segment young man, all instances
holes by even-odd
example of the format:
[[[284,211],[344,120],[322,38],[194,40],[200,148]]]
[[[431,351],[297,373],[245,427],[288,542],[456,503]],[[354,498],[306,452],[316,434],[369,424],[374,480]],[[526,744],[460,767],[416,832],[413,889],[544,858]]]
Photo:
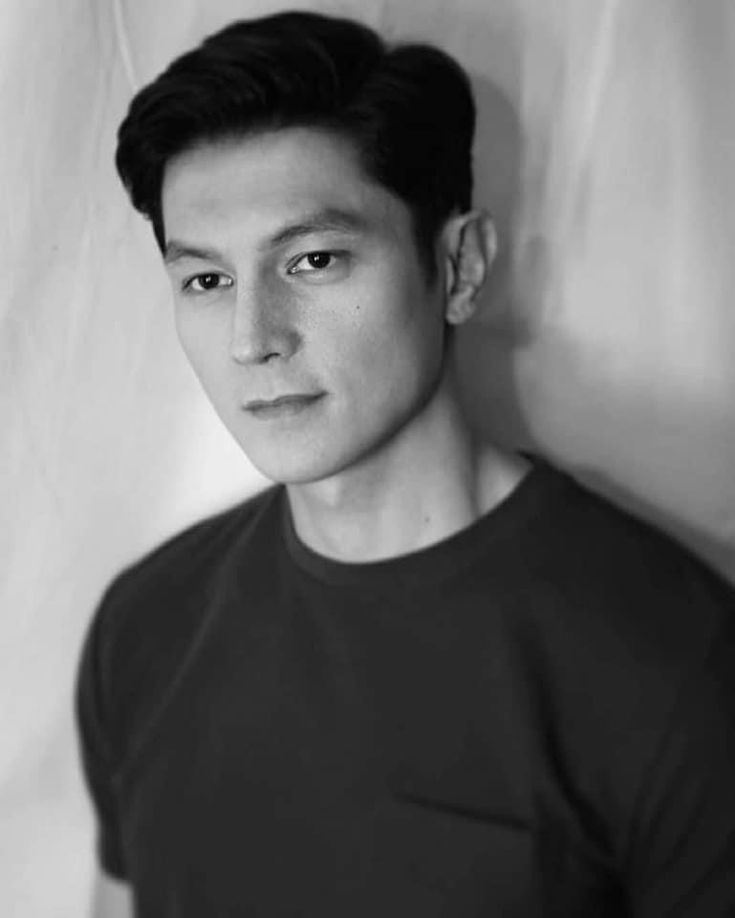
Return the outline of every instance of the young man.
[[[213,405],[251,462],[276,484],[262,494],[183,532],[124,571],[109,587],[88,633],[80,666],[77,703],[83,762],[99,821],[103,914],[137,914],[145,918],[224,916],[647,916],[722,916],[735,913],[735,607],[731,589],[672,541],[595,496],[544,462],[476,443],[462,420],[452,373],[451,328],[468,320],[494,255],[492,222],[471,206],[472,97],[465,73],[443,53],[425,46],[387,47],[363,25],[313,14],[290,13],[232,25],[180,59],[135,98],[120,130],[117,165],[135,206],[150,218],[171,279],[180,340]]]

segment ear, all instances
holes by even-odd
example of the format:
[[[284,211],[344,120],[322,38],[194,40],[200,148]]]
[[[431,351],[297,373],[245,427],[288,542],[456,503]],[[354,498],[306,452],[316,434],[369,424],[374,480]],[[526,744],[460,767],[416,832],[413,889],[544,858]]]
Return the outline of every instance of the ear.
[[[447,323],[455,325],[462,324],[472,316],[476,307],[477,296],[484,283],[497,252],[497,235],[492,219],[485,211],[475,210],[451,217],[445,225],[442,235],[443,251],[446,268],[446,297],[445,316]]]

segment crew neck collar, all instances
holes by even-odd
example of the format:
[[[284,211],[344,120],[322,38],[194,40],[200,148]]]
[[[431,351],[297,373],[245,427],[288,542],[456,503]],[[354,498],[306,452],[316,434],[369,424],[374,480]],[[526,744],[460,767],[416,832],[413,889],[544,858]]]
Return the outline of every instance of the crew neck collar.
[[[279,495],[282,530],[287,551],[294,563],[312,577],[332,585],[368,589],[405,586],[417,587],[436,583],[448,577],[523,527],[538,510],[540,500],[560,481],[561,475],[541,457],[524,453],[532,466],[511,492],[488,512],[466,527],[440,541],[418,550],[386,559],[368,562],[346,562],[337,560],[316,552],[304,543],[296,532],[286,489],[282,487]]]

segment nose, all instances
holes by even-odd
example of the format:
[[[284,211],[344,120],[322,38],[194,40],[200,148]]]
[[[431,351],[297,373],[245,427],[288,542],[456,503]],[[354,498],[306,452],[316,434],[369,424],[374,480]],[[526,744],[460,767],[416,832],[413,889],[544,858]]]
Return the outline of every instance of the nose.
[[[231,342],[231,357],[239,364],[246,365],[266,363],[277,358],[288,360],[298,348],[300,340],[299,334],[292,321],[287,301],[265,285],[254,285],[246,289],[242,287],[238,290],[232,317]]]

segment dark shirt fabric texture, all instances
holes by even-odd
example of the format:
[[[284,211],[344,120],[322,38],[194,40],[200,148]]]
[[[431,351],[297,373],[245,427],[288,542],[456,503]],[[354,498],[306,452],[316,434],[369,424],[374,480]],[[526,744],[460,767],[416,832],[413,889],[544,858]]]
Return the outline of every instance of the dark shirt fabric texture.
[[[109,586],[87,631],[77,676],[76,710],[83,767],[97,814],[100,864],[107,873],[131,884],[139,918],[203,918],[233,916],[524,918],[547,916],[720,918],[735,915],[735,591],[674,541],[595,494],[537,456],[531,470],[507,498],[473,525],[428,548],[384,561],[356,564],[333,561],[310,550],[295,534],[285,489],[278,485],[185,530],[123,571]]]

